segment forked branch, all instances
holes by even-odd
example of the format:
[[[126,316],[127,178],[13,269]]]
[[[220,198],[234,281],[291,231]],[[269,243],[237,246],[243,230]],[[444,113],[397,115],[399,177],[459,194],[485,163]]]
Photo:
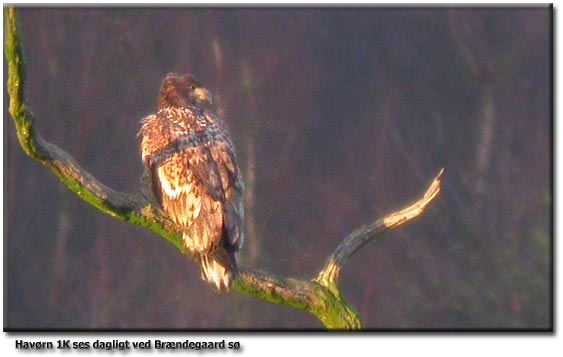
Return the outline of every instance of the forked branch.
[[[24,88],[24,61],[21,40],[17,26],[16,9],[7,6],[4,10],[4,24],[5,54],[8,67],[8,76],[7,87],[9,98],[9,111],[14,123],[17,136],[23,151],[31,158],[49,168],[68,188],[82,199],[101,211],[115,218],[150,229],[182,251],[182,243],[180,235],[175,233],[171,222],[152,206],[151,201],[141,193],[133,195],[118,192],[104,185],[84,169],[66,152],[43,139],[37,132],[34,125],[35,120],[25,103]],[[361,320],[356,312],[343,298],[337,285],[337,281],[341,268],[351,255],[373,238],[388,229],[401,224],[419,215],[437,195],[440,189],[441,170],[423,197],[412,205],[402,210],[361,228],[349,235],[329,258],[326,265],[316,278],[310,281],[290,278],[282,278],[251,269],[241,268],[232,286],[235,290],[246,293],[273,303],[290,306],[313,313],[328,329],[361,329]]]

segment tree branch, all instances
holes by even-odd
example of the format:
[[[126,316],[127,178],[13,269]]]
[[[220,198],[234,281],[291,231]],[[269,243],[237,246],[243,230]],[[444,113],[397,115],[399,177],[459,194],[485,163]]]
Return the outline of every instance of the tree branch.
[[[329,257],[325,266],[321,271],[315,280],[324,285],[331,286],[337,282],[342,267],[352,255],[368,242],[372,239],[380,235],[387,230],[406,222],[420,215],[440,191],[441,177],[445,169],[441,169],[423,196],[423,197],[402,210],[393,213],[370,224],[365,225],[353,232],[338,246],[333,254]]]
[[[24,76],[25,70],[24,65],[23,50],[16,19],[16,9],[8,6],[4,11],[4,19],[5,53],[8,66],[8,74],[7,89],[9,97],[9,110],[14,122],[18,139],[23,150],[29,157],[49,168],[68,188],[82,199],[106,214],[118,219],[148,228],[163,236],[180,249],[182,249],[182,243],[180,235],[171,231],[171,224],[158,210],[153,208],[149,200],[141,194],[133,195],[118,192],[104,185],[85,170],[65,151],[43,139],[36,130],[34,124],[36,120],[25,104],[24,88],[25,80]]]
[[[7,88],[10,102],[9,111],[14,123],[17,136],[23,151],[31,158],[47,167],[73,192],[82,199],[104,213],[121,220],[150,229],[164,238],[183,252],[181,237],[172,222],[160,212],[142,192],[135,195],[120,193],[104,185],[85,170],[66,152],[43,139],[37,132],[34,125],[35,119],[25,104],[24,85],[24,62],[22,45],[16,18],[16,8],[6,7],[4,11],[4,27],[5,53],[8,66],[8,75]],[[354,232],[344,240],[328,260],[326,265],[316,278],[310,281],[278,277],[258,271],[241,267],[232,285],[233,289],[273,303],[285,305],[307,311],[316,316],[328,329],[361,329],[361,322],[357,312],[344,300],[337,285],[337,280],[342,267],[352,254],[374,237],[386,230],[401,224],[419,215],[438,194],[442,169],[423,198],[403,210],[376,221]]]

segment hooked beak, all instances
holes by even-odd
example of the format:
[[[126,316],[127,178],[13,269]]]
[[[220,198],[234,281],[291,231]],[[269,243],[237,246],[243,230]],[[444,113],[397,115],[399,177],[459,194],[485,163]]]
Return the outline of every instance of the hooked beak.
[[[200,102],[204,102],[210,104],[212,104],[213,100],[213,93],[209,90],[206,89],[202,87],[198,87],[193,92],[196,97]]]

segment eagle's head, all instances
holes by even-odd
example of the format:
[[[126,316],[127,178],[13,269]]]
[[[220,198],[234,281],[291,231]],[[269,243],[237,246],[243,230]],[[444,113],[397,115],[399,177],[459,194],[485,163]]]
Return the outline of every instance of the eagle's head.
[[[177,75],[170,72],[164,80],[161,87],[158,103],[158,109],[161,109],[169,107],[184,107],[189,104],[194,105],[211,104],[213,100],[213,96],[212,92],[202,86],[201,83],[194,79],[192,75]]]

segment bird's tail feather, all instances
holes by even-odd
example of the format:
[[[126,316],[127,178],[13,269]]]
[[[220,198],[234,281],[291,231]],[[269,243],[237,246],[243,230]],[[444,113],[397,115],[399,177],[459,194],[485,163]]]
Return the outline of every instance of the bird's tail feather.
[[[202,279],[208,282],[215,287],[218,291],[223,292],[229,291],[232,282],[236,274],[237,269],[234,255],[234,251],[228,252],[224,246],[216,246],[212,251],[200,250],[195,246],[190,244],[190,240],[184,233],[184,246],[187,252],[196,262],[200,267]]]
[[[220,291],[229,291],[232,281],[234,277],[234,272],[232,268],[228,264],[224,264],[216,255],[201,254],[201,270],[202,278],[210,283],[215,286],[216,289]]]
[[[229,291],[232,282],[235,276],[237,270],[235,261],[233,256],[229,254],[223,249],[219,248],[218,251],[213,252],[213,253],[187,249],[187,251],[200,267],[202,279],[208,282],[221,292],[225,292]]]

